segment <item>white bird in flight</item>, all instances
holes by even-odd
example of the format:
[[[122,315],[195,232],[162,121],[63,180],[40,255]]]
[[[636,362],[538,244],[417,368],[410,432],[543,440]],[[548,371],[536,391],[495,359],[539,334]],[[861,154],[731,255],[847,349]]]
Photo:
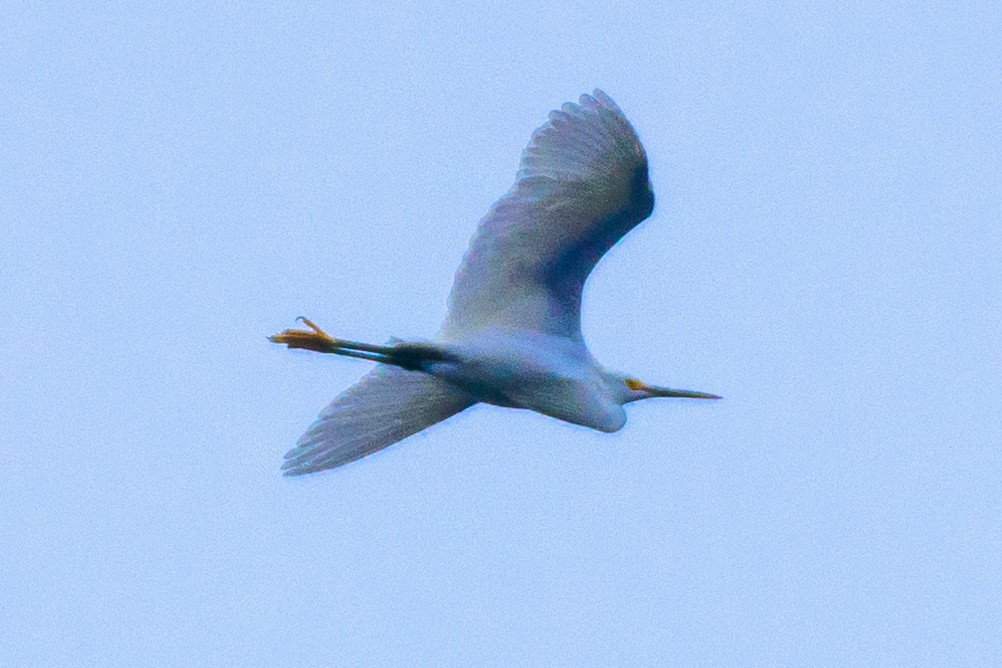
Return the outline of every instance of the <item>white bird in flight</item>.
[[[370,360],[379,364],[331,403],[285,457],[284,475],[300,475],[338,467],[387,447],[480,402],[533,411],[605,432],[618,431],[627,421],[623,404],[652,397],[720,399],[714,394],[653,386],[598,364],[585,345],[580,326],[582,287],[595,264],[619,239],[651,214],[654,203],[646,154],[633,128],[617,105],[600,89],[550,113],[548,122],[534,132],[523,154],[515,183],[481,220],[454,280],[446,318],[438,335],[432,341],[396,341],[388,345],[375,345],[332,338],[307,318],[300,318],[310,330],[288,330],[269,338],[286,346]]]

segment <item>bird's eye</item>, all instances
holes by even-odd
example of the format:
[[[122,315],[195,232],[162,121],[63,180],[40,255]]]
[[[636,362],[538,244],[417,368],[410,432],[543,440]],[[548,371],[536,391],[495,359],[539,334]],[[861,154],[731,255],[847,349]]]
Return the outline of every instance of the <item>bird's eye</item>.
[[[639,391],[646,387],[644,383],[638,380],[630,378],[632,379],[626,379],[626,383],[629,388],[634,391]]]

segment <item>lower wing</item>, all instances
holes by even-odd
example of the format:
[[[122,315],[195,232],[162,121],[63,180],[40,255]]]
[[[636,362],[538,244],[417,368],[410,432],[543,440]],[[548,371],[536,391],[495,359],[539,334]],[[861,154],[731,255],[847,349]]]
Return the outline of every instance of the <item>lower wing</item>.
[[[285,456],[286,460],[282,468],[286,475],[295,476],[338,467],[382,449],[447,418],[476,403],[471,396],[448,382],[427,374],[386,365],[379,365],[357,383],[338,396],[320,415],[311,427]]]

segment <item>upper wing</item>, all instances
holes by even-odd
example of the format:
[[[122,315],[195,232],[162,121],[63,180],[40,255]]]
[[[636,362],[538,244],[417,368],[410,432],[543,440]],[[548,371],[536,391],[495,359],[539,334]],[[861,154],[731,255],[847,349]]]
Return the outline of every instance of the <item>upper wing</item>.
[[[337,467],[379,450],[463,410],[476,402],[468,394],[445,381],[424,373],[407,371],[399,367],[378,365],[358,382],[338,396],[320,415],[311,427],[299,440],[296,447],[285,455],[286,461],[282,467],[286,475],[299,475]]]
[[[607,250],[653,211],[654,198],[648,178],[647,158],[636,133],[617,105],[601,91],[595,90],[593,96],[582,95],[578,104],[565,103],[560,110],[551,112],[547,123],[535,131],[523,154],[515,185],[493,205],[481,222],[455,279],[442,335],[448,338],[485,329],[529,329],[580,339],[580,305],[582,288],[590,271]]]

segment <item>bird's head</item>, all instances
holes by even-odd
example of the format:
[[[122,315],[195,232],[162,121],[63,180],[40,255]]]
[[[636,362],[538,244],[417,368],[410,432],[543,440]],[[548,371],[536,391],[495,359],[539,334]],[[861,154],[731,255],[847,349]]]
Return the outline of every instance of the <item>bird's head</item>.
[[[626,376],[621,376],[617,379],[621,384],[620,390],[623,397],[623,404],[643,399],[660,397],[673,398],[720,399],[721,397],[716,395],[702,392],[669,388],[650,385],[632,377]]]

